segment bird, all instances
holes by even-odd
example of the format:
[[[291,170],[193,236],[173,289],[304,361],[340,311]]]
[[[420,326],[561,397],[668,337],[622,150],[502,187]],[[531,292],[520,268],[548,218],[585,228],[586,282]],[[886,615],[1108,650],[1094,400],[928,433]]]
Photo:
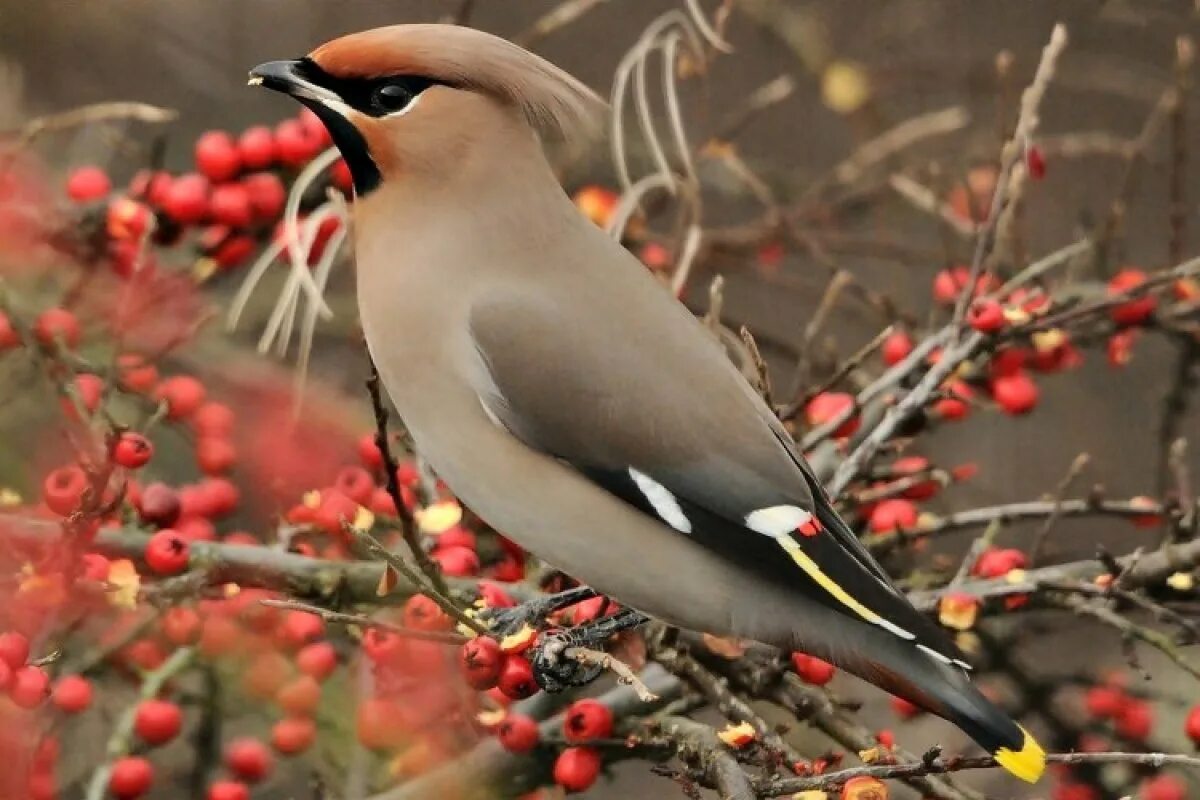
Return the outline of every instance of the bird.
[[[1045,755],[1037,740],[974,687],[963,655],[938,623],[916,610],[839,515],[790,435],[707,329],[629,251],[581,213],[561,185],[546,152],[551,146],[588,140],[607,105],[582,82],[543,58],[493,34],[451,24],[401,24],[344,35],[297,59],[267,62],[250,71],[249,83],[291,95],[321,119],[349,168],[353,185],[352,221],[359,315],[370,356],[418,451],[463,503],[536,556],[631,608],[681,628],[753,640],[822,658],[958,726],[1017,778],[1034,783],[1044,771]]]

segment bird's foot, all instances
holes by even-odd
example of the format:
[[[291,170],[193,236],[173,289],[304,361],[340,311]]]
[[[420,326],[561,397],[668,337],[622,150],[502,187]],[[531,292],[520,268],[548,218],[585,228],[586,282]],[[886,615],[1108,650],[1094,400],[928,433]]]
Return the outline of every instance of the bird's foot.
[[[617,633],[642,625],[648,621],[647,617],[631,609],[623,609],[614,615],[579,627],[550,632],[543,635],[533,649],[530,655],[535,680],[542,689],[552,693],[587,684],[596,679],[604,669],[604,664],[593,658],[572,657],[572,651],[588,651],[589,655],[601,651],[607,640]]]
[[[564,608],[596,596],[596,592],[589,587],[581,586],[560,592],[543,596],[509,608],[494,609],[487,612],[484,619],[496,638],[501,638],[519,631],[527,626],[537,629],[542,626],[549,615]]]

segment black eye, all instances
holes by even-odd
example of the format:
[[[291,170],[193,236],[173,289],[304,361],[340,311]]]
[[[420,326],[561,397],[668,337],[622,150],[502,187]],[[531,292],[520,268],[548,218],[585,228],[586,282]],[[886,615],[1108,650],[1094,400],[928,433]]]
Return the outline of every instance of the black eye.
[[[398,83],[385,83],[374,90],[371,96],[371,104],[378,112],[386,114],[402,110],[412,101],[415,95],[409,88]]]

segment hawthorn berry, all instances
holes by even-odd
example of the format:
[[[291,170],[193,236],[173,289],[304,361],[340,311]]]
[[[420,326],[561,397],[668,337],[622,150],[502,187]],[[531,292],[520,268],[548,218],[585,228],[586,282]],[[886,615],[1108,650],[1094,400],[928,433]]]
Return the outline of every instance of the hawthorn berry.
[[[105,220],[105,230],[111,240],[132,246],[118,252],[121,262],[115,270],[124,277],[131,275],[136,265],[136,257],[140,252],[142,242],[154,223],[154,213],[147,205],[127,197],[120,196],[113,199],[107,206]]]
[[[244,737],[232,740],[225,750],[224,759],[227,768],[240,779],[251,782],[261,781],[271,773],[274,759],[268,747],[258,739]]]
[[[274,137],[269,127],[260,125],[246,129],[237,139],[237,151],[243,167],[252,170],[266,169],[275,162],[277,153]]]
[[[847,781],[842,788],[839,800],[886,800],[887,794],[887,786],[877,778],[869,776],[858,776]]]
[[[0,352],[15,348],[20,345],[21,341],[20,336],[7,315],[0,311]]]
[[[919,515],[917,507],[912,501],[900,498],[890,498],[881,501],[872,508],[869,518],[869,526],[871,531],[875,533],[887,533],[914,529],[918,522]]]
[[[25,635],[15,630],[0,634],[0,660],[13,670],[19,669],[25,665],[30,653],[30,643]]]
[[[212,220],[216,223],[234,228],[242,228],[250,225],[255,217],[249,193],[243,185],[236,183],[218,185],[213,189],[210,199],[210,212]]]
[[[893,696],[890,699],[890,704],[894,713],[902,719],[909,719],[921,713],[922,709],[904,698]]]
[[[117,465],[129,469],[138,469],[150,461],[154,452],[153,444],[140,433],[129,431],[121,433],[112,451],[113,460]]]
[[[333,488],[348,497],[359,505],[367,505],[376,487],[374,480],[365,469],[355,466],[349,466],[341,468],[334,479]]]
[[[535,680],[531,663],[523,656],[514,654],[505,656],[496,684],[503,694],[514,700],[524,699],[531,696],[537,692],[538,686]]]
[[[609,737],[612,733],[614,725],[613,713],[608,707],[596,699],[586,698],[574,702],[564,712],[563,730],[565,739],[572,743],[580,743]]]
[[[925,457],[913,455],[900,458],[891,464],[891,468],[894,475],[899,478],[918,474],[930,468],[930,463]],[[914,484],[903,491],[903,497],[912,500],[927,500],[936,495],[941,489],[941,484],[931,477],[929,480]]]
[[[152,364],[148,363],[142,355],[134,353],[125,353],[117,357],[117,379],[120,386],[129,391],[141,394],[149,393],[158,384],[158,375],[156,367]]]
[[[511,713],[506,715],[497,728],[497,737],[500,744],[508,751],[514,753],[525,753],[534,749],[539,742],[540,734],[538,723],[533,719],[524,715]]]
[[[194,157],[197,168],[202,174],[214,182],[220,183],[235,178],[241,168],[241,159],[236,145],[230,134],[224,131],[215,130],[202,133],[195,142]]]
[[[1023,370],[1009,374],[995,377],[991,383],[991,392],[996,403],[1004,412],[1013,415],[1021,415],[1032,411],[1037,405],[1039,398],[1039,391],[1035,382]]]
[[[154,776],[153,767],[146,758],[134,756],[126,756],[117,759],[112,765],[108,783],[109,790],[120,800],[131,800],[148,792],[153,782]]]
[[[1139,800],[1187,800],[1189,793],[1185,784],[1177,777],[1173,775],[1158,775],[1145,780],[1140,787],[1138,796]]]
[[[48,697],[50,690],[50,679],[45,670],[38,666],[32,665],[27,665],[15,670],[12,681],[8,689],[9,695],[13,702],[19,707],[26,709],[31,709],[37,707]]]
[[[959,379],[954,379],[946,384],[942,389],[944,396],[933,403],[933,410],[938,417],[945,420],[955,421],[963,419],[968,415],[970,408],[969,402],[975,394],[968,383]]]
[[[893,366],[907,358],[914,348],[912,340],[907,332],[900,330],[889,334],[882,343],[880,352],[883,362],[888,366]]]
[[[49,509],[60,516],[67,516],[78,509],[85,493],[89,487],[88,477],[82,468],[76,465],[68,465],[51,471],[44,479],[42,487],[43,500]]]
[[[338,663],[337,653],[333,645],[328,642],[314,642],[301,647],[296,656],[296,665],[301,672],[314,678],[319,681],[325,680],[336,670]]]
[[[72,714],[79,713],[90,707],[93,697],[92,682],[80,675],[67,675],[58,679],[54,684],[51,697],[55,706],[66,713]]]
[[[280,628],[281,641],[293,648],[298,648],[324,636],[325,630],[325,621],[320,617],[307,612],[294,610],[287,612]]]
[[[423,594],[412,595],[405,603],[402,612],[402,621],[405,626],[425,631],[446,630],[452,626],[452,621],[441,609],[434,600]]]
[[[316,679],[308,675],[300,675],[283,686],[276,695],[275,700],[280,709],[290,716],[311,716],[319,705],[321,697],[321,687]]]
[[[196,459],[201,471],[210,476],[220,475],[230,470],[237,463],[237,452],[232,442],[226,438],[215,436],[203,436],[196,444]]]
[[[383,468],[383,457],[381,452],[376,444],[375,438],[375,434],[369,433],[359,437],[356,445],[358,455],[364,467],[370,470],[377,470]]]
[[[1154,726],[1154,711],[1150,704],[1144,701],[1135,699],[1127,699],[1114,720],[1114,728],[1119,735],[1128,740],[1140,742],[1145,740],[1152,733]]]
[[[813,685],[822,686],[830,682],[836,673],[836,668],[830,663],[801,652],[792,652],[791,659],[793,668],[798,676],[805,682]]]
[[[182,509],[182,503],[178,492],[174,489],[161,482],[155,482],[142,489],[137,504],[139,515],[145,522],[162,527],[174,524],[180,516]]]
[[[33,328],[34,337],[45,347],[52,348],[61,344],[71,350],[78,345],[81,335],[80,325],[75,315],[67,310],[55,307],[45,310],[36,318]]]
[[[459,654],[459,665],[468,685],[477,690],[486,690],[496,685],[505,659],[496,640],[487,636],[479,636],[463,644]]]
[[[175,606],[166,610],[161,619],[160,626],[164,637],[172,644],[179,647],[195,644],[200,638],[202,630],[202,624],[199,614],[192,608],[185,606]]]
[[[175,529],[162,529],[155,533],[147,543],[144,556],[147,565],[156,573],[163,575],[175,575],[185,570],[188,565],[190,550],[188,542]]]
[[[273,221],[281,215],[286,204],[287,191],[279,177],[271,173],[254,173],[243,178],[241,184],[247,191],[252,209],[256,219],[261,222]]]
[[[249,800],[250,794],[249,789],[244,783],[228,780],[220,780],[210,785],[207,794],[207,800]]]
[[[279,752],[285,755],[294,755],[306,750],[315,742],[316,728],[312,719],[305,717],[289,717],[279,721],[272,727],[271,736],[272,746]]]
[[[1125,326],[1136,325],[1146,321],[1153,313],[1157,305],[1157,300],[1153,295],[1145,294],[1113,307],[1110,312],[1111,319],[1119,325]],[[1140,269],[1129,267],[1116,273],[1110,280],[1107,286],[1107,291],[1110,297],[1121,296],[1145,284],[1147,280],[1146,274]]]
[[[103,198],[111,191],[112,185],[110,178],[104,170],[95,166],[84,166],[74,170],[69,174],[66,184],[66,192],[69,198],[76,202],[88,202]]]
[[[817,427],[840,417],[854,408],[855,400],[850,394],[841,392],[823,392],[810,399],[805,408],[805,416],[808,423],[811,427]],[[858,429],[860,421],[857,415],[850,415],[833,433],[834,438],[844,438],[850,436]]]
[[[295,119],[287,119],[279,123],[275,128],[274,135],[279,161],[286,166],[293,168],[302,167],[315,156],[320,146],[319,142],[314,142],[301,122]]]
[[[167,404],[167,417],[174,420],[188,418],[200,408],[205,399],[206,391],[202,383],[194,377],[186,375],[179,375],[167,378],[160,383],[155,391],[155,398]]]
[[[599,774],[602,762],[600,753],[592,747],[571,747],[563,750],[556,759],[553,769],[553,777],[555,782],[568,792],[581,792],[592,786]]]
[[[156,746],[170,741],[178,735],[182,726],[182,711],[176,703],[158,699],[143,700],[135,709],[134,731],[139,738],[148,744]]]
[[[454,577],[467,577],[477,575],[480,569],[480,563],[478,555],[471,549],[461,546],[437,547],[432,554],[432,558],[437,562],[444,574]]]
[[[984,333],[992,333],[1003,329],[1007,323],[1003,308],[999,302],[990,298],[983,298],[973,302],[968,308],[967,321],[975,330]]]
[[[984,578],[995,578],[1002,577],[1015,569],[1022,569],[1028,566],[1028,560],[1024,552],[1015,548],[1002,548],[990,547],[982,552],[970,571],[973,575]]]
[[[178,224],[186,226],[201,222],[209,214],[210,185],[206,176],[189,172],[174,179],[164,193],[162,205],[163,211]]]
[[[1045,157],[1041,149],[1036,145],[1030,144],[1025,151],[1025,161],[1026,167],[1030,176],[1033,180],[1040,180],[1044,178],[1046,173],[1046,162]]]

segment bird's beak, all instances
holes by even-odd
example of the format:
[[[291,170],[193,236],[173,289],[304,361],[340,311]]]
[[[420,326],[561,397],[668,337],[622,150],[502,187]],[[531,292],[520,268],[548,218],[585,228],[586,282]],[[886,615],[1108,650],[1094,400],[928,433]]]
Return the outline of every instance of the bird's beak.
[[[309,100],[328,106],[342,106],[342,101],[334,92],[311,81],[305,75],[304,62],[297,60],[282,60],[268,62],[258,65],[249,72],[248,85],[262,87],[287,94],[302,100]]]

